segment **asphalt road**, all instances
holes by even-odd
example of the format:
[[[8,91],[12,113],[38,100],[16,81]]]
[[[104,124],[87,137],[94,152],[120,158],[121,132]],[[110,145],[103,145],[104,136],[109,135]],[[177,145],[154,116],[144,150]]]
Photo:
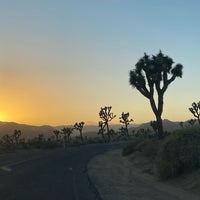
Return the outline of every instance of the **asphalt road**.
[[[114,144],[95,144],[78,147],[74,147],[65,149],[30,151],[22,151],[22,152],[0,155],[0,200],[93,200],[98,199],[98,195],[96,194],[95,189],[89,181],[86,166],[88,161],[94,156],[103,152],[118,148],[123,146],[123,143],[116,143]]]

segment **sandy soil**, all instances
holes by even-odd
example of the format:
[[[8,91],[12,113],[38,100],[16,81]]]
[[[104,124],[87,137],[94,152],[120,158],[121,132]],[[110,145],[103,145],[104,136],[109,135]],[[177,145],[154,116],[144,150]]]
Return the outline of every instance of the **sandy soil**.
[[[171,181],[166,182],[162,182],[156,179],[156,178],[152,173],[152,165],[151,161],[143,157],[137,153],[132,155],[128,157],[121,157],[121,150],[115,150],[101,155],[99,155],[92,159],[88,164],[88,170],[89,176],[91,180],[97,189],[101,196],[103,200],[200,200],[200,189],[199,172],[194,172],[193,174],[185,175]]]

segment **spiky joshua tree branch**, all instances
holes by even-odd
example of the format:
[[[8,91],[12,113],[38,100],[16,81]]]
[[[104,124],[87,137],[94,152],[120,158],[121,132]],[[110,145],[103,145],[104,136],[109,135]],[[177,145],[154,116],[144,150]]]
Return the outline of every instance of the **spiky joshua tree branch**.
[[[197,118],[199,124],[200,126],[200,101],[197,103],[193,102],[192,105],[193,106],[189,108],[189,110],[193,115],[196,119]]]

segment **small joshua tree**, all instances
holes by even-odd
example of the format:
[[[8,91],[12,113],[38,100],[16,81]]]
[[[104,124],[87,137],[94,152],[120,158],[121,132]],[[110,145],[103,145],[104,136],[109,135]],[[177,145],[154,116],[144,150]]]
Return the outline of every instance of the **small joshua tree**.
[[[13,134],[13,138],[14,138],[16,144],[19,144],[19,140],[21,135],[21,130],[19,130],[15,129]]]
[[[195,118],[197,118],[199,124],[200,126],[200,101],[197,103],[193,102],[192,105],[193,106],[189,108],[189,111],[193,114]]]
[[[71,135],[73,132],[73,128],[65,127],[61,130],[63,132],[60,132],[64,135],[63,139],[64,137],[64,148],[67,142],[68,144],[70,141]]]
[[[13,138],[13,137],[7,134],[2,136],[2,141],[3,145],[7,148],[12,148],[14,143]]]
[[[76,123],[74,124],[74,128],[79,131],[81,140],[83,143],[83,137],[82,133],[83,127],[85,123],[82,121],[83,122]]]
[[[99,117],[100,117],[104,124],[104,127],[106,127],[108,137],[108,141],[110,141],[111,137],[110,139],[110,135],[109,122],[115,118],[117,116],[115,115],[111,112],[112,107],[110,106],[107,106],[103,107],[102,109],[102,106],[99,113]]]
[[[59,137],[60,131],[58,130],[54,130],[53,132],[55,135],[57,143],[59,141]]]
[[[99,133],[102,137],[105,143],[106,141],[104,133],[105,131],[105,126],[103,122],[104,121],[99,121],[99,124],[98,125],[100,129],[99,128],[98,135]]]
[[[134,121],[133,119],[129,119],[129,113],[128,112],[126,113],[122,112],[121,117],[118,119],[120,119],[120,123],[122,123],[125,127],[122,126],[121,131],[123,131],[127,137],[129,137],[128,126],[130,123]]]

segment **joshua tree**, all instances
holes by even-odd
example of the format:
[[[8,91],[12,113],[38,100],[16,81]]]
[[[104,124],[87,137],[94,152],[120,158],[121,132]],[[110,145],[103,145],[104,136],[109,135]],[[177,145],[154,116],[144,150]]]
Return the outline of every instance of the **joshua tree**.
[[[101,109],[99,113],[99,117],[100,117],[104,124],[104,128],[105,126],[107,131],[108,137],[109,142],[110,140],[110,132],[109,125],[108,123],[117,116],[115,115],[111,112],[112,107],[110,106],[105,106],[103,109],[101,106]]]
[[[16,144],[19,144],[19,140],[21,135],[21,130],[19,130],[15,129],[13,134],[13,138],[14,138]]]
[[[164,97],[164,93],[165,93],[169,85],[178,77],[182,77],[182,70],[183,66],[181,64],[177,64],[174,66],[172,66],[174,62],[173,61],[170,57],[166,56],[160,51],[157,55],[149,56],[146,54],[137,62],[134,69],[130,71],[130,78],[129,80],[131,85],[137,89],[141,94],[149,100],[152,109],[155,115],[158,128],[158,134],[159,138],[163,138],[164,134],[163,129],[162,118],[161,118],[163,110]],[[154,93],[155,95],[155,90],[157,93],[157,102],[156,104]]]
[[[2,136],[2,141],[3,145],[4,145],[9,148],[10,147],[12,147],[14,142],[13,141],[13,137],[7,134]]]
[[[70,141],[71,134],[73,133],[73,128],[65,127],[61,130],[63,132],[61,132],[64,136],[64,148],[66,144],[66,142],[69,143]]]
[[[82,133],[83,127],[85,123],[82,121],[83,122],[76,123],[74,124],[74,128],[79,131],[81,140],[83,143],[83,137]]]
[[[59,137],[60,131],[58,130],[54,130],[53,132],[55,135],[57,143],[59,141]]]
[[[122,112],[121,117],[118,119],[120,119],[120,123],[122,123],[125,127],[122,126],[121,131],[123,131],[127,137],[129,137],[128,126],[130,123],[134,121],[133,119],[129,119],[129,112],[126,113]]]
[[[104,141],[105,143],[106,141],[104,133],[105,131],[105,126],[103,122],[104,121],[99,121],[99,128],[100,128],[98,132],[98,135],[99,133],[102,137]]]
[[[199,124],[200,126],[200,101],[197,103],[193,102],[192,105],[193,106],[189,108],[189,111],[193,114],[195,118],[197,118]]]

